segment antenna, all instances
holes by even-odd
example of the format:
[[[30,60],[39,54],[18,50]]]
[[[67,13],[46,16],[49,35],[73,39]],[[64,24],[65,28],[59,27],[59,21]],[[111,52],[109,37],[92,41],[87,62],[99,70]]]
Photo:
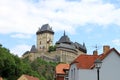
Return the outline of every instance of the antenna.
[[[97,51],[102,48],[102,45],[99,45],[98,47],[97,43],[95,46],[93,46],[95,49]]]
[[[98,48],[97,43],[95,46],[95,49],[97,52]]]

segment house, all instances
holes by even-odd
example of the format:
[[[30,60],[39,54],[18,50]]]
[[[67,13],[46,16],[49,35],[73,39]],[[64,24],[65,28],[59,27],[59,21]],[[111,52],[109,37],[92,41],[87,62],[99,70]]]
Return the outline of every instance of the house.
[[[27,75],[21,75],[23,76],[19,76],[21,77],[16,80],[39,80],[39,78]]]
[[[120,75],[120,55],[118,51],[114,48],[109,49],[111,48],[108,46],[104,46],[103,49],[103,53],[99,55],[98,55],[96,51],[93,55],[81,55],[74,60],[70,65],[69,76],[69,80],[97,80],[97,71],[95,67],[94,62],[95,60],[100,59],[102,61],[102,65],[100,69],[100,80],[119,80],[120,78],[119,73]]]
[[[55,71],[55,80],[68,80],[68,76],[69,64],[63,64],[61,63],[57,65]]]

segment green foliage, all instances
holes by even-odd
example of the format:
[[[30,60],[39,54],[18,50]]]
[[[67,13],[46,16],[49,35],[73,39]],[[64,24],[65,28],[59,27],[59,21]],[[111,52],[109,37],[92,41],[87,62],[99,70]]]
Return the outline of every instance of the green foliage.
[[[53,77],[55,66],[58,64],[54,62],[47,62],[39,58],[36,59],[36,60],[31,63],[31,65],[33,69],[34,70],[38,72],[41,77],[40,76],[40,80],[53,80],[54,78]]]
[[[40,80],[54,80],[53,77],[55,67],[57,64],[58,63],[51,62],[47,62],[39,58],[32,62],[27,59],[29,58],[21,59],[19,57],[12,54],[11,54],[9,50],[4,47],[0,44],[0,76],[1,76],[6,80],[16,80],[23,74],[25,74],[33,76],[40,78]]]
[[[48,52],[56,51],[56,46],[50,46]]]
[[[9,50],[5,48],[1,45],[0,46],[0,76],[1,76],[6,79],[9,80],[17,80],[17,78],[21,76],[23,74],[27,74],[31,75],[38,76],[38,73],[35,71],[33,71],[30,65],[31,64],[26,63],[19,58],[19,57],[12,54],[11,54]]]

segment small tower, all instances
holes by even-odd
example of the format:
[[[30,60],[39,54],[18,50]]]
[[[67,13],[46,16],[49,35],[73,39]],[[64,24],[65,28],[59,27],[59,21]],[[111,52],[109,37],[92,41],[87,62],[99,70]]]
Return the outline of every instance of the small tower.
[[[41,28],[38,28],[40,29],[36,32],[37,38],[37,47],[38,51],[48,51],[49,45],[50,47],[53,43],[53,40],[54,32],[50,26],[48,25],[50,24],[44,24],[44,26],[43,24]]]

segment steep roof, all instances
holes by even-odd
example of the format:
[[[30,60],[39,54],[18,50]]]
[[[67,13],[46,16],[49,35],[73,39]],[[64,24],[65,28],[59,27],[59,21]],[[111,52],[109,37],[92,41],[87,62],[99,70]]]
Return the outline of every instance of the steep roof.
[[[71,44],[73,42],[71,42],[69,37],[65,34],[65,31],[64,34],[59,40],[59,41],[56,42],[56,44],[64,43]]]
[[[84,42],[83,44],[84,45],[82,45],[77,42],[76,43],[75,41],[74,46],[81,51],[84,51],[82,52],[87,53],[87,50]]]
[[[36,33],[36,34],[40,34],[48,32],[49,33],[54,34],[54,32],[50,26],[48,25],[50,24],[46,24],[42,25],[42,26]]]
[[[76,63],[77,68],[86,69],[92,68],[91,67],[94,63],[94,61],[100,56],[96,55],[84,55],[82,54],[76,58],[72,63]]]
[[[36,49],[35,45],[32,45],[30,52],[31,53],[37,53],[37,49]]]
[[[26,51],[22,56],[29,54],[29,51]]]
[[[82,45],[76,42],[74,44],[70,39],[65,33],[65,30],[64,33],[62,37],[56,42],[57,48],[63,48],[64,50],[64,48],[76,51],[76,49],[77,49],[85,53],[87,53],[87,50],[85,44]]]
[[[114,48],[111,49],[107,52],[100,55],[99,54],[99,59],[102,60],[108,56],[112,51],[115,51],[120,57],[120,53]]]
[[[73,44],[69,44],[61,43],[55,48],[60,48],[73,50],[73,51],[77,52],[75,46]]]
[[[118,55],[119,56],[120,56],[119,52],[114,48],[111,49],[107,52],[100,55],[83,55],[83,54],[77,57],[71,64],[75,63],[77,67],[77,68],[86,69],[92,69],[94,66],[94,61],[97,59],[103,60],[104,59],[113,51],[115,51]]]
[[[57,74],[65,74],[64,70],[68,70],[70,66],[68,65],[70,64],[61,64],[63,63],[59,64],[56,66],[56,71],[55,69],[56,73]]]

